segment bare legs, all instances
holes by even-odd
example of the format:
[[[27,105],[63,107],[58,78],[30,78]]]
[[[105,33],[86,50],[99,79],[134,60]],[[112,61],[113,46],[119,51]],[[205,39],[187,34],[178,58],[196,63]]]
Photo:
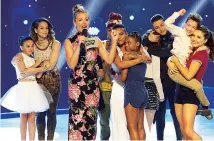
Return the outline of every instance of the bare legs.
[[[129,133],[131,141],[132,140],[145,140],[146,136],[144,126],[144,108],[142,107],[138,108],[134,108],[131,104],[129,104],[125,107],[125,111],[127,120],[127,126]]]
[[[36,116],[35,112],[31,112],[33,113],[23,114],[21,114],[20,117],[21,122],[20,124],[21,140],[24,141],[26,140],[27,124],[28,124],[29,139],[32,141],[33,140],[35,140],[35,116]]]
[[[175,109],[177,118],[179,122],[180,126],[183,136],[183,140],[202,140],[202,139],[194,130],[194,124],[196,113],[198,108],[199,107],[193,104],[183,104],[185,105],[179,104],[175,104]]]

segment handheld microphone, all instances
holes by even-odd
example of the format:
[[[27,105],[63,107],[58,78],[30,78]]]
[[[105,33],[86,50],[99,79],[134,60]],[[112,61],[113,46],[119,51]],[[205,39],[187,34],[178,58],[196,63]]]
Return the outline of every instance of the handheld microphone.
[[[86,51],[85,50],[85,45],[86,44],[82,43],[80,45],[80,56],[85,56]],[[83,29],[82,33],[80,34],[86,37],[88,36],[88,32],[87,29]]]

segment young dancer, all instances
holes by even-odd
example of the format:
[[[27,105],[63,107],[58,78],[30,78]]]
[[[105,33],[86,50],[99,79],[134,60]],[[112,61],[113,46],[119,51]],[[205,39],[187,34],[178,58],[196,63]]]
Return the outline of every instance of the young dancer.
[[[42,87],[38,84],[37,83],[35,76],[36,73],[44,71],[47,68],[44,66],[36,68],[36,67],[40,65],[41,61],[42,60],[37,60],[36,63],[33,57],[31,56],[33,52],[34,48],[34,43],[31,37],[23,37],[19,39],[19,43],[21,51],[21,53],[18,53],[15,58],[20,58],[18,59],[12,63],[15,68],[18,81],[18,84],[17,84],[8,90],[1,100],[1,105],[6,108],[10,110],[15,111],[20,113],[20,119],[21,123],[20,126],[21,136],[21,140],[26,140],[26,135],[27,125],[28,125],[29,137],[30,141],[35,139],[35,122],[36,112],[42,112],[48,109],[49,107],[48,99],[45,96],[45,92]],[[25,75],[22,74],[24,73]]]
[[[127,121],[127,125],[131,141],[132,140],[145,140],[146,136],[144,126],[144,109],[147,104],[148,96],[146,89],[144,86],[144,80],[146,68],[146,64],[145,63],[141,63],[139,64],[134,66],[129,68],[130,69],[125,69],[122,71],[121,78],[125,83],[124,94],[125,98],[124,103],[125,110]],[[137,56],[140,54],[141,42],[141,37],[138,32],[133,32],[127,37],[126,42],[126,51],[131,54]],[[126,61],[125,55],[123,59],[125,59]]]
[[[168,64],[170,72],[176,67],[185,79],[197,79],[200,83],[207,69],[208,63],[208,59],[214,60],[214,42],[213,33],[207,28],[203,26],[201,26],[196,30],[194,31],[191,37],[191,44],[193,48],[193,52],[188,58],[186,67],[183,66],[180,62],[178,58],[179,57],[173,56],[170,62],[169,60],[167,64]],[[176,116],[178,119],[183,136],[184,141],[185,140],[202,140],[201,136],[195,132],[194,127],[196,114],[198,107],[200,103],[195,94],[193,90],[185,86],[180,85],[179,89],[177,89],[177,92],[175,98],[175,106]]]
[[[175,21],[179,16],[183,16],[186,12],[185,8],[180,10],[181,11],[175,12],[165,21],[165,23],[168,31],[172,33],[172,35],[174,35],[173,49],[171,51],[172,54],[176,56],[184,67],[186,67],[186,63],[187,59],[192,51],[191,48],[191,44],[190,37],[195,30],[199,27],[200,27],[202,19],[201,16],[195,13],[194,14],[190,14],[187,19],[185,24],[184,29],[178,27],[173,24]],[[208,108],[210,104],[203,90],[203,85],[196,79],[186,79],[178,72],[174,73],[169,73],[170,78],[177,83],[178,83],[194,90],[196,93],[197,98],[199,99],[202,105],[202,107],[198,112],[198,113],[203,115],[210,119],[211,115],[212,115],[211,110],[208,109]]]

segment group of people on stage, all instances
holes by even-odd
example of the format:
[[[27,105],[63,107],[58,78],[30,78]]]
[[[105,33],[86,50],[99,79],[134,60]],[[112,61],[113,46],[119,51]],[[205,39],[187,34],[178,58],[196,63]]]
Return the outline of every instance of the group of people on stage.
[[[68,140],[95,140],[97,131],[97,118],[99,115],[101,128],[100,135],[101,140],[109,140],[110,136],[115,140],[146,140],[146,135],[144,121],[146,116],[149,129],[150,131],[152,124],[156,123],[157,139],[162,141],[164,137],[166,106],[166,101],[168,100],[170,111],[173,121],[176,134],[177,140],[202,140],[201,136],[194,131],[194,122],[197,114],[207,117],[208,119],[212,119],[212,114],[209,108],[209,102],[203,90],[203,84],[202,79],[207,68],[209,59],[214,60],[214,39],[213,32],[206,27],[202,25],[202,19],[200,15],[196,13],[190,14],[187,19],[183,28],[174,25],[175,20],[186,13],[185,8],[173,13],[170,17],[165,20],[163,16],[159,14],[152,16],[151,21],[152,29],[149,30],[142,36],[137,32],[128,33],[122,21],[122,16],[118,13],[110,13],[108,21],[106,22],[107,40],[101,41],[98,37],[89,35],[87,31],[89,27],[90,18],[88,13],[83,6],[78,4],[73,7],[73,22],[77,32],[73,35],[65,40],[64,46],[67,63],[71,71],[69,75],[68,82],[69,115],[68,124]],[[39,140],[45,140],[45,130],[47,125],[47,140],[53,140],[57,121],[56,118],[56,112],[61,86],[60,74],[56,65],[59,57],[61,43],[56,40],[52,25],[46,18],[39,18],[32,22],[30,30],[30,36],[19,38],[19,44],[21,51],[12,60],[12,64],[16,71],[18,84],[14,86],[5,94],[1,100],[1,105],[9,109],[20,113],[20,118],[21,140],[26,140],[27,126],[29,133],[29,139],[34,141],[36,128],[37,126]],[[37,122],[35,127],[35,117]],[[45,119],[47,115],[47,124]]]

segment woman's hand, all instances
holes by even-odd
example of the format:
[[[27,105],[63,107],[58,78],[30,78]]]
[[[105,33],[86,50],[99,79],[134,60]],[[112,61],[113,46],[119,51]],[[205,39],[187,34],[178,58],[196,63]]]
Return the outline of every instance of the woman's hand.
[[[35,65],[36,67],[40,65],[42,63],[42,59],[41,58],[37,58],[39,59],[35,60]]]
[[[43,74],[44,73],[37,73],[36,76],[36,78],[41,78]]]
[[[124,52],[123,59],[124,60],[126,61],[139,58],[141,56],[136,55],[138,54],[134,54],[127,52],[125,54]]]
[[[114,30],[112,30],[111,35],[111,40],[115,42],[117,42],[119,36],[117,32]]]
[[[43,61],[42,66],[45,70],[49,69],[50,67],[50,62],[46,60],[47,61]]]
[[[82,43],[85,43],[86,39],[86,37],[82,35],[79,35],[77,39],[77,42],[80,47],[81,42]]]
[[[156,31],[152,31],[149,35],[148,38],[150,42],[159,42],[160,38],[160,35],[156,35],[155,32]]]
[[[170,61],[167,61],[168,71],[169,69],[169,74],[173,74],[178,72],[178,70],[174,63]]]
[[[151,57],[146,55],[147,54],[142,54],[141,56],[142,62],[149,63],[153,62],[152,61]]]

